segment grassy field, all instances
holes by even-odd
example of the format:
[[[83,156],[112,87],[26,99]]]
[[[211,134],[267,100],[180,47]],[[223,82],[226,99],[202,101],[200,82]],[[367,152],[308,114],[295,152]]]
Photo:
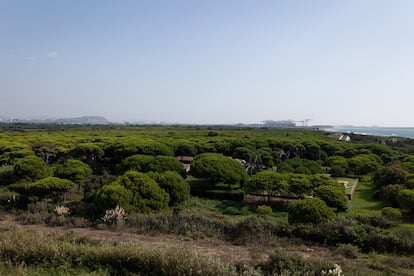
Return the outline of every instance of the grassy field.
[[[362,181],[358,184],[353,197],[351,201],[351,208],[349,213],[352,214],[377,215],[381,214],[381,210],[384,206],[382,202],[373,198],[373,195],[375,191],[371,183]]]

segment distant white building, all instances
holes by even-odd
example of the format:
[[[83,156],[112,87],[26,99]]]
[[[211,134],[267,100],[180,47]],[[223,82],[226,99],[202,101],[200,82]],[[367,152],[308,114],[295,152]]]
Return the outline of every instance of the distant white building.
[[[334,133],[336,134],[332,134],[327,137],[335,139],[339,141],[343,141],[350,142],[351,140],[350,136],[348,135],[347,135],[340,133]]]

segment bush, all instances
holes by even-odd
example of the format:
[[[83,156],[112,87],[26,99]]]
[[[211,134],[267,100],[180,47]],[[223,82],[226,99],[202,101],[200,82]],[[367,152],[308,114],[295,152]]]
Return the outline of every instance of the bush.
[[[142,214],[138,213],[129,214],[126,224],[127,226],[133,228],[139,232],[145,232],[152,231],[170,234],[188,235],[193,236],[197,233],[202,236],[217,237],[221,237],[229,226],[229,222],[221,216],[216,216],[187,211],[175,213]]]
[[[4,165],[0,166],[0,186],[3,186],[8,185],[16,181],[16,178],[14,172],[14,167],[10,165]]]
[[[385,217],[380,215],[369,216],[359,215],[357,216],[355,216],[354,219],[361,223],[365,225],[373,226],[374,227],[378,227],[383,229],[387,229],[392,227],[395,226],[394,222],[391,221]]]
[[[96,192],[95,201],[96,205],[101,209],[105,209],[105,210],[113,208],[118,205],[124,206],[128,210],[134,209],[133,202],[133,196],[134,198],[133,192],[117,182],[109,184],[102,187]]]
[[[381,200],[385,201],[385,202],[390,204],[395,207],[398,207],[398,194],[407,187],[404,186],[406,185],[398,184],[389,184],[391,185],[382,186],[378,193]]]
[[[322,262],[312,261],[307,260],[297,255],[288,255],[281,250],[276,250],[269,256],[269,260],[265,263],[259,266],[264,274],[265,275],[321,275],[323,271],[328,271],[335,265]]]
[[[337,218],[337,219],[326,222],[317,226],[317,229],[315,229],[313,235],[312,240],[325,243],[323,244],[334,245],[340,243],[348,243],[359,246],[363,245],[368,233],[374,228],[365,224],[360,223],[354,219],[350,218]]]
[[[381,210],[382,217],[383,216],[389,219],[396,220],[401,218],[402,217],[402,213],[400,209],[396,208],[388,207],[386,207]]]
[[[29,203],[27,206],[27,210],[32,213],[47,213],[51,210],[51,206],[44,201],[37,201],[35,202]]]
[[[256,244],[269,244],[269,240],[271,239],[273,233],[277,232],[275,225],[269,222],[262,218],[254,217],[249,217],[237,223],[228,228],[226,232],[227,238],[235,244],[240,245],[244,245],[253,243]]]
[[[325,202],[319,199],[304,199],[296,201],[288,206],[288,219],[289,223],[294,223],[292,224],[301,223],[305,223],[318,224],[335,218],[335,214],[333,210],[327,206]]]
[[[357,259],[360,251],[358,247],[350,244],[339,244],[335,250],[336,253],[339,254],[344,257],[350,259]]]
[[[224,214],[236,216],[237,215],[248,215],[249,213],[247,206],[240,209],[232,206],[229,206],[225,208],[222,213]]]
[[[410,189],[406,189],[401,191],[400,191],[397,197],[398,202],[401,208],[402,208],[410,212],[410,213],[414,213],[414,190]]]
[[[264,205],[259,205],[256,210],[257,213],[264,215],[271,214],[273,211],[271,207],[272,206]]]
[[[363,245],[363,250],[368,251],[374,250],[380,252],[385,252],[399,254],[403,254],[407,253],[411,254],[414,253],[414,240],[400,235],[388,232],[376,231],[378,232],[371,232],[367,237]]]
[[[346,195],[345,190],[343,186],[335,185],[337,186],[330,185],[326,185],[328,186],[322,186],[315,189],[314,193],[324,201],[328,206],[341,211],[346,209],[348,202]]]
[[[7,187],[1,187],[0,185],[0,205],[2,205],[2,207],[7,207],[5,206],[11,207],[15,207],[19,197],[19,194],[15,192],[10,191]]]

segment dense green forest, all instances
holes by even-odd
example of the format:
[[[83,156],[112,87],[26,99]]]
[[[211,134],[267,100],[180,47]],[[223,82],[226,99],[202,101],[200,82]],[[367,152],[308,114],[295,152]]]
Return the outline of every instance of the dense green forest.
[[[174,260],[166,253],[152,255],[150,248],[140,252],[114,245],[95,246],[93,242],[79,243],[75,238],[56,240],[49,237],[51,247],[58,248],[65,260],[59,260],[58,253],[27,237],[27,233],[2,233],[0,257],[4,274],[18,269],[22,274],[58,273],[51,267],[61,267],[59,273],[138,274],[148,275],[151,270],[157,275],[267,275],[313,274],[342,275],[334,269],[336,263],[326,260],[312,260],[287,254],[280,249],[280,241],[324,248],[342,256],[339,265],[346,275],[363,275],[371,273],[408,274],[413,269],[414,235],[414,140],[395,137],[379,137],[350,134],[351,141],[338,140],[330,133],[307,128],[271,129],[232,127],[147,126],[67,127],[62,126],[30,128],[18,125],[0,130],[0,202],[3,215],[12,215],[23,224],[92,228],[178,235],[194,239],[212,238],[243,246],[255,243],[265,246],[274,246],[274,252],[266,259],[248,263],[223,262],[215,259],[214,263],[187,256],[192,254],[184,251]],[[12,245],[20,238],[33,247],[26,250],[21,242],[14,250]]]

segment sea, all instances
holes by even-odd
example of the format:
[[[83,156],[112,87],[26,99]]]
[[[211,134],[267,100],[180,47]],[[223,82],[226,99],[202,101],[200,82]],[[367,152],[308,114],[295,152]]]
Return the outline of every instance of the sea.
[[[366,127],[344,126],[333,126],[335,127],[324,129],[324,130],[332,132],[351,133],[366,135],[385,136],[392,136],[399,137],[414,138],[414,127]]]

